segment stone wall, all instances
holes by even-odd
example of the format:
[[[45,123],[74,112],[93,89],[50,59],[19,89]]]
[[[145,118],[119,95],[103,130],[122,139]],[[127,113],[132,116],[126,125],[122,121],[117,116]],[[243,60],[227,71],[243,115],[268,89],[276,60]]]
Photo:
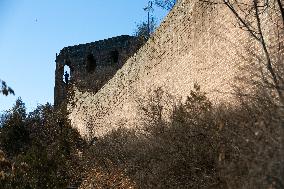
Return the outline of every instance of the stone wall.
[[[209,4],[196,0],[182,0],[175,6],[155,33],[145,45],[133,56],[129,59],[126,63],[106,85],[96,95],[86,92],[82,93],[75,89],[75,97],[72,103],[69,104],[70,118],[72,125],[78,129],[82,135],[87,135],[91,133],[97,136],[101,136],[114,129],[122,125],[126,127],[132,127],[139,126],[140,120],[140,116],[137,107],[137,99],[146,96],[158,87],[162,87],[166,91],[177,98],[183,98],[189,95],[195,83],[197,83],[201,86],[201,90],[206,92],[210,100],[215,103],[222,102],[234,102],[233,96],[234,86],[241,85],[235,77],[241,75],[246,79],[250,80],[251,73],[241,69],[250,61],[247,49],[252,48],[260,49],[257,45],[246,32],[236,27],[236,20],[229,10],[223,5],[215,5]]]
[[[142,43],[135,37],[124,35],[120,36],[98,41],[90,43],[71,46],[63,48],[60,52],[56,57],[55,86],[54,95],[54,99],[55,105],[60,104],[66,97],[67,84],[63,81],[64,69],[65,65],[69,66],[70,70],[70,85],[74,84],[79,90],[84,91],[88,90],[95,93],[115,74],[117,70],[121,68],[128,58],[134,54],[138,50]]]

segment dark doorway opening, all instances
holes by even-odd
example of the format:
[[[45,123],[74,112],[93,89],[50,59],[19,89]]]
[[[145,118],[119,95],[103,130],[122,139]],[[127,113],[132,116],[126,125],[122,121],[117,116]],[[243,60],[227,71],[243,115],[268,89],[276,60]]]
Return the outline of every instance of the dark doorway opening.
[[[71,75],[71,70],[69,66],[67,65],[65,65],[64,68],[63,76],[63,80],[67,85],[69,83]]]
[[[93,55],[94,54],[90,54],[87,56],[86,65],[86,69],[88,73],[92,73],[95,71],[97,64],[96,66],[96,61]]]

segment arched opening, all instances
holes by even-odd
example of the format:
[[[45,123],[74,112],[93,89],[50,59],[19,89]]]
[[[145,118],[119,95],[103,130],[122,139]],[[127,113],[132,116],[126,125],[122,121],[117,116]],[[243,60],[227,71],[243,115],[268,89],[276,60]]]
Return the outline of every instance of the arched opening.
[[[113,63],[117,63],[119,59],[119,52],[116,50],[113,51],[112,50],[110,54],[111,58],[111,62]]]
[[[63,82],[66,84],[68,84],[70,80],[71,74],[71,70],[69,66],[67,65],[64,66],[63,78]]]
[[[90,54],[87,56],[86,63],[86,69],[88,73],[93,73],[95,71],[96,67],[96,61],[93,55],[94,54]]]

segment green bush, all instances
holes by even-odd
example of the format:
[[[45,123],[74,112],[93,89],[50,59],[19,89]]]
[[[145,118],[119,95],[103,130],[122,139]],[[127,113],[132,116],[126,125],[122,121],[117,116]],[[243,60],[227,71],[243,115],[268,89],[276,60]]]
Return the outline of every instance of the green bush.
[[[1,126],[0,143],[1,146],[6,153],[10,156],[14,156],[24,151],[27,146],[29,142],[29,133],[25,122],[26,116],[26,110],[25,105],[20,98],[19,100],[18,98],[15,105],[12,110],[8,111],[6,115],[3,118]]]
[[[70,185],[77,185],[81,181],[84,167],[78,154],[78,151],[82,151],[85,147],[85,143],[80,137],[77,131],[71,128],[66,117],[66,112],[59,108],[56,110],[49,104],[38,106],[36,110],[27,115],[26,114],[24,103],[18,99],[15,105],[3,118],[1,122],[1,146],[3,153],[8,155],[7,161],[13,166],[8,170],[0,170],[7,176],[0,178],[0,185],[2,189],[9,188],[65,188]]]

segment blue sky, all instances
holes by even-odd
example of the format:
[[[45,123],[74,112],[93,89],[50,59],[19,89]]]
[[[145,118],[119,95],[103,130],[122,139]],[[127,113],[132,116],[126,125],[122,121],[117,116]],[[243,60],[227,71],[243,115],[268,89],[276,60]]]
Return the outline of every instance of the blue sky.
[[[138,23],[146,19],[146,13],[142,10],[147,4],[148,0],[44,0],[0,0],[0,78],[6,81],[15,91],[16,95],[7,97],[0,95],[0,112],[11,108],[17,98],[21,97],[26,104],[29,111],[33,110],[38,104],[53,103],[54,72],[55,70],[55,54],[59,52],[63,47],[72,45],[85,43],[124,34],[132,35]],[[156,7],[154,14],[158,19],[158,22],[162,20],[167,12]]]

